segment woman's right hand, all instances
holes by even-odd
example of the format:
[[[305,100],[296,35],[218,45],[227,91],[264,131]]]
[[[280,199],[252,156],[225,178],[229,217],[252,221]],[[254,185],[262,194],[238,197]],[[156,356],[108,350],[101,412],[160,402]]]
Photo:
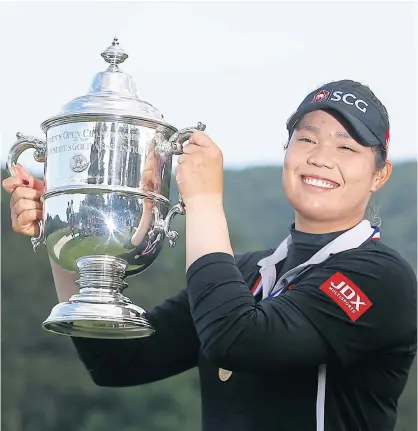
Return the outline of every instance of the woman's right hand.
[[[40,201],[41,196],[44,192],[45,187],[44,182],[32,176],[17,164],[16,169],[17,176],[12,176],[3,180],[2,185],[6,192],[11,194],[10,206],[11,210],[12,228],[17,232],[27,236],[36,237],[39,235],[39,226],[37,221],[42,219],[42,209],[43,205]],[[75,283],[76,279],[76,275],[63,269],[50,258],[51,267],[58,298],[60,302],[68,301],[71,296],[79,292],[78,286]]]
[[[39,226],[36,220],[42,220],[42,210],[43,204],[39,201],[44,191],[44,182],[31,175],[18,164],[15,169],[18,176],[12,176],[3,180],[2,185],[5,191],[11,195],[10,203],[12,226],[13,230],[24,235],[34,237],[39,236]]]

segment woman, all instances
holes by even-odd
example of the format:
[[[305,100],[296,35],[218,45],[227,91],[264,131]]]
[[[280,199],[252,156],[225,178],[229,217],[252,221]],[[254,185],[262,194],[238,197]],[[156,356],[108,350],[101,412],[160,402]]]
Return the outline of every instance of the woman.
[[[379,242],[379,231],[364,219],[370,197],[389,180],[392,167],[387,158],[389,122],[386,110],[369,88],[353,81],[331,82],[308,95],[288,122],[289,139],[284,162],[282,183],[287,197],[296,212],[288,237],[277,248],[233,257],[223,205],[222,153],[204,132],[195,132],[180,159],[175,178],[186,207],[186,242],[187,288],[150,311],[149,318],[156,330],[154,337],[136,340],[97,340],[72,338],[76,349],[95,383],[104,386],[131,386],[159,380],[198,366],[200,371],[204,431],[248,430],[267,431],[389,431],[395,428],[397,402],[404,388],[416,350],[416,278],[410,266],[396,252]],[[39,199],[42,183],[22,172],[21,178],[7,178],[3,185],[11,196],[12,223],[15,230],[27,235],[36,235],[36,219],[41,218]],[[75,291],[74,278],[51,263],[59,300],[66,301]]]

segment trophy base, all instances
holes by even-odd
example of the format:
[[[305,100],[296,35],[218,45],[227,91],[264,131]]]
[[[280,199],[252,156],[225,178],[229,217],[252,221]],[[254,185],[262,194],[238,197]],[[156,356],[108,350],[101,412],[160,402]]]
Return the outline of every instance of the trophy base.
[[[145,311],[139,307],[132,304],[123,304],[85,303],[77,301],[73,296],[70,301],[58,304],[53,308],[49,317],[44,321],[42,326],[46,330],[57,334],[75,337],[109,339],[121,339],[142,338],[152,335],[155,331],[147,319],[144,317]]]
[[[145,316],[146,311],[134,304],[119,292],[127,285],[122,280],[126,263],[123,259],[107,256],[90,256],[79,259],[78,264],[81,279],[75,282],[81,286],[80,293],[72,296],[69,301],[58,304],[53,308],[49,316],[42,325],[45,330],[58,334],[75,337],[105,339],[121,339],[142,338],[152,335],[155,331]]]

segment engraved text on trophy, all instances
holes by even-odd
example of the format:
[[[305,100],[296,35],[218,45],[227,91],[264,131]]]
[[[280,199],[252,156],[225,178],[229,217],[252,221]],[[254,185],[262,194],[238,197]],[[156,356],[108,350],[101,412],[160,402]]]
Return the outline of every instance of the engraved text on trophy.
[[[46,171],[48,189],[65,186],[103,185],[139,187],[141,177],[141,168],[146,157],[147,144],[152,137],[149,130],[140,126],[116,122],[82,122],[62,125],[49,129],[47,136],[47,163],[48,167]]]

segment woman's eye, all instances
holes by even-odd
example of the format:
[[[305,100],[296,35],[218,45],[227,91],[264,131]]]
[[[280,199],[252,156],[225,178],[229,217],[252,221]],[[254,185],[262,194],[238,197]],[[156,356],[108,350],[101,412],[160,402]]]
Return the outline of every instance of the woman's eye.
[[[313,144],[316,143],[312,140],[308,138],[301,138],[297,140],[304,142],[313,143]]]
[[[347,151],[355,152],[356,151],[351,148],[352,147],[345,146],[341,146],[340,148]]]

